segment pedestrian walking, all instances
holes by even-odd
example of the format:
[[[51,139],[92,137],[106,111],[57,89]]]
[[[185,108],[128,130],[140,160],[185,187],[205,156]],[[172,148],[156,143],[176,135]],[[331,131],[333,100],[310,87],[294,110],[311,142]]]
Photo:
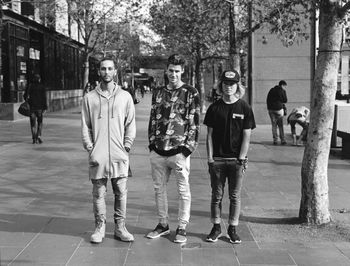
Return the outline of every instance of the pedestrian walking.
[[[290,124],[293,142],[293,146],[298,146],[302,145],[302,142],[307,140],[307,136],[309,124],[308,119],[310,111],[307,107],[303,106],[298,107],[294,108],[293,109],[287,119],[287,122]],[[296,124],[300,125],[302,128],[299,138],[297,137],[296,132]]]
[[[32,138],[32,144],[38,143],[39,144],[44,143],[41,137],[42,135],[43,120],[43,116],[48,107],[47,102],[46,91],[44,86],[41,82],[41,77],[39,74],[35,74],[32,82],[27,88],[23,96],[28,103],[30,107],[30,123]]]
[[[141,84],[140,90],[141,92],[141,97],[144,98],[145,92],[145,85]]]
[[[125,81],[123,84],[122,90],[123,88],[124,90],[129,92],[132,97],[134,104],[140,103],[139,102],[136,97],[135,94],[134,88],[131,86],[129,86],[128,82]]]
[[[272,126],[273,144],[276,145],[278,140],[277,126],[279,130],[279,135],[282,145],[286,145],[283,124],[283,118],[286,114],[285,103],[287,103],[287,98],[286,89],[287,85],[286,81],[282,80],[279,83],[279,84],[270,89],[269,94],[268,92],[266,103],[267,101],[267,107],[268,111],[271,121]]]
[[[110,179],[114,195],[114,220],[115,224],[114,237],[119,240],[129,242],[134,240],[133,235],[129,233],[125,226],[127,197],[127,185],[129,161],[129,152],[136,134],[135,115],[135,111],[133,101],[131,95],[115,83],[116,69],[113,59],[105,58],[101,60],[99,68],[99,74],[101,81],[94,90],[85,95],[83,101],[81,122],[82,126],[82,140],[84,148],[89,152],[89,177],[92,182],[93,208],[95,220],[95,230],[90,239],[92,243],[101,243],[105,237],[106,217],[106,206],[105,199],[107,188],[107,181]]]
[[[150,159],[157,211],[159,222],[155,229],[146,236],[153,239],[170,233],[168,222],[168,211],[167,184],[172,171],[176,179],[178,194],[179,194],[178,225],[174,242],[179,243],[183,243],[187,241],[186,234],[186,227],[189,222],[191,202],[191,196],[189,180],[190,168],[190,156],[194,151],[198,144],[199,130],[200,106],[199,95],[197,90],[181,80],[181,76],[184,72],[184,66],[185,62],[180,55],[174,54],[168,58],[167,67],[167,76],[170,84],[154,89],[152,96],[152,104],[149,123],[148,133],[149,139]]]
[[[88,82],[85,87],[83,91],[83,97],[89,92],[94,89],[91,84],[91,83]]]
[[[241,243],[241,240],[237,233],[237,227],[239,223],[239,218],[241,206],[241,188],[248,162],[247,152],[249,148],[251,132],[256,126],[253,112],[250,106],[241,98],[244,94],[244,89],[240,83],[240,76],[238,72],[234,70],[229,70],[223,72],[218,84],[218,90],[222,97],[210,105],[205,116],[204,123],[207,127],[207,141],[206,141],[209,170],[210,176],[212,193],[211,194],[211,221],[213,225],[212,229],[206,239],[209,242],[216,242],[222,234],[221,226],[222,203],[226,179],[228,184],[228,194],[230,202],[229,206],[228,231],[227,233],[231,243]]]

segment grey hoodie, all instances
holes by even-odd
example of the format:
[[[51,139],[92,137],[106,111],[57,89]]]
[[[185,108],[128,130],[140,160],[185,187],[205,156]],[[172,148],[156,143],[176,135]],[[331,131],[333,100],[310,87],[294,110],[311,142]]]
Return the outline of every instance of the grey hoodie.
[[[109,97],[104,94],[99,86],[94,90],[84,96],[82,105],[81,128],[82,140],[84,148],[89,152],[89,179],[113,178],[120,176],[118,163],[129,164],[129,157],[125,147],[130,148],[136,135],[135,110],[132,98],[129,93],[123,90],[117,84]]]

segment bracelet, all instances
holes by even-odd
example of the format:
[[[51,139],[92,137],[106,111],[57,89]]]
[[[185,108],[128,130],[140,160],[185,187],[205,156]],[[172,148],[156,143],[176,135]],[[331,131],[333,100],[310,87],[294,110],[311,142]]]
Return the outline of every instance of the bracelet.
[[[244,158],[246,159],[237,159],[237,163],[240,165],[242,165],[248,163],[248,158]]]

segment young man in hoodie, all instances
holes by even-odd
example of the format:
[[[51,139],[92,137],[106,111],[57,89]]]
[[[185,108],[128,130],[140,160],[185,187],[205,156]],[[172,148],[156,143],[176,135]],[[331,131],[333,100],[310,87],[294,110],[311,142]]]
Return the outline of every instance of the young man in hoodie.
[[[113,59],[105,58],[101,60],[99,68],[100,83],[95,89],[84,96],[82,108],[82,116],[81,120],[82,130],[82,140],[84,148],[89,152],[89,177],[93,185],[92,193],[93,197],[93,209],[95,220],[95,230],[90,239],[92,243],[101,243],[105,237],[106,217],[106,208],[105,197],[107,189],[107,180],[111,181],[114,197],[114,220],[115,224],[114,237],[119,240],[129,242],[134,240],[133,235],[128,232],[125,226],[127,194],[127,182],[129,162],[129,152],[136,134],[135,115],[134,103],[130,94],[115,83],[116,69]]]
[[[191,197],[189,181],[190,165],[190,156],[194,151],[198,144],[200,109],[200,103],[198,91],[181,80],[181,76],[184,72],[184,61],[179,55],[175,54],[169,57],[167,65],[167,76],[169,81],[168,85],[153,90],[151,111],[148,132],[149,140],[150,158],[155,194],[155,198],[159,222],[155,229],[147,235],[148,238],[153,239],[170,233],[168,221],[167,183],[172,171],[176,179],[179,198],[178,225],[174,242],[179,243],[183,243],[187,241],[186,234],[186,227],[189,221],[190,215]]]
[[[286,81],[281,80],[278,85],[270,89],[269,94],[268,92],[266,103],[267,101],[267,107],[268,111],[271,121],[272,126],[273,144],[276,145],[278,140],[277,126],[279,130],[279,135],[282,146],[287,144],[285,140],[283,124],[284,108],[284,104],[287,103],[287,97],[285,89],[286,89],[287,85]]]

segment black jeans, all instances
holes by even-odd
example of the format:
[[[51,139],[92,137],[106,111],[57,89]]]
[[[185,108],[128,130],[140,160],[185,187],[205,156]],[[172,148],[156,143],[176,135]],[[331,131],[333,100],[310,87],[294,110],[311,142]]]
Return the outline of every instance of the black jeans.
[[[221,223],[222,203],[226,179],[228,180],[228,195],[230,200],[229,215],[229,225],[237,226],[238,225],[241,206],[241,194],[242,182],[245,175],[245,169],[243,165],[239,165],[236,160],[219,160],[209,164],[209,171],[211,179],[212,196],[211,197],[211,219],[212,223]]]
[[[42,131],[43,115],[43,110],[39,110],[41,109],[37,110],[30,110],[30,119],[31,131],[33,140],[34,140],[41,136]]]

